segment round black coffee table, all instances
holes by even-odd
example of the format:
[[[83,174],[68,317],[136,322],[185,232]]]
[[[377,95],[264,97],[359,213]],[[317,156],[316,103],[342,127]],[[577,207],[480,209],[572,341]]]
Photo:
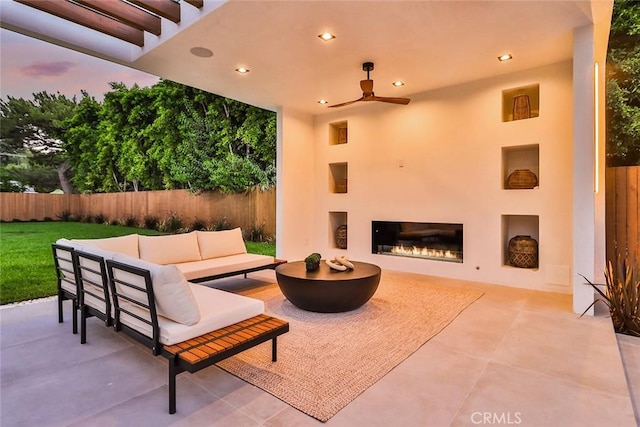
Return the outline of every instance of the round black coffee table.
[[[313,272],[307,272],[304,261],[291,262],[279,265],[275,270],[278,284],[283,294],[291,303],[300,308],[309,311],[327,313],[333,313],[353,310],[363,305],[373,296],[377,289],[380,280],[381,270],[378,266],[368,263],[353,261],[355,269],[342,272],[330,269],[322,259],[319,269]]]

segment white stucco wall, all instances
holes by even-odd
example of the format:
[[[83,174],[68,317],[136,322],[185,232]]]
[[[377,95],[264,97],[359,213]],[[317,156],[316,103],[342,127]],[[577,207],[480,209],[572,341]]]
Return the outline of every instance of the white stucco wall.
[[[311,171],[307,161],[297,165],[296,181],[313,174],[313,205],[314,219],[312,240],[307,252],[318,251],[325,257],[347,251],[352,259],[374,262],[384,268],[529,288],[570,293],[572,289],[573,223],[572,217],[573,151],[572,62],[565,62],[529,71],[438,90],[414,96],[408,106],[370,103],[315,118],[312,152],[306,154],[314,160]],[[464,260],[463,264],[371,254],[371,220],[464,223]],[[539,268],[534,270],[504,266],[505,240],[503,235],[503,215],[538,215]],[[535,190],[503,190],[502,147],[539,144],[540,188]],[[536,119],[502,122],[502,90],[530,85],[540,84],[540,115]],[[329,212],[348,212],[349,245],[346,251],[336,250],[331,237]],[[348,162],[348,194],[330,193],[328,163]],[[342,145],[329,145],[329,123],[348,121],[349,143]],[[299,235],[287,233],[294,239],[299,240]]]

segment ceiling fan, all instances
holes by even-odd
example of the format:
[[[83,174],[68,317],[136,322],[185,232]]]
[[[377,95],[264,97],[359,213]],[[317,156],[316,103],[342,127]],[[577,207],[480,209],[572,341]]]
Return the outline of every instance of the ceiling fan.
[[[362,66],[363,70],[367,72],[367,80],[360,80],[360,86],[363,92],[362,97],[356,100],[329,106],[329,108],[343,107],[361,101],[377,101],[403,105],[407,105],[411,100],[407,98],[385,97],[376,96],[373,91],[373,81],[369,77],[369,72],[374,69],[374,62],[365,62]]]

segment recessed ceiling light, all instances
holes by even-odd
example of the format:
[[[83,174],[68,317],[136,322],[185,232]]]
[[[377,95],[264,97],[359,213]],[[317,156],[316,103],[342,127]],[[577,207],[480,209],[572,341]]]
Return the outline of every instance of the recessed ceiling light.
[[[498,57],[498,60],[502,62],[505,61],[512,59],[512,55],[510,54],[505,54]]]
[[[396,87],[400,87],[405,85],[405,83],[401,81],[396,81],[391,84]]]
[[[240,67],[235,70],[235,71],[241,74],[245,74],[249,72],[250,70],[244,67]]]
[[[322,100],[318,100],[317,102],[322,105],[327,104],[328,102],[327,100],[321,99]]]
[[[204,58],[213,56],[213,52],[209,49],[204,47],[193,47],[189,50],[193,55]]]
[[[320,38],[325,41],[328,41],[334,39],[336,36],[328,32],[326,32],[319,35],[317,36]]]

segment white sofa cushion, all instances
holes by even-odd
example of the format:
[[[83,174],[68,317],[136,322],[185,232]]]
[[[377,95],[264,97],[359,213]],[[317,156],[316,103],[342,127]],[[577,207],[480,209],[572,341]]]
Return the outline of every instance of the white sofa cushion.
[[[175,265],[159,265],[146,261],[119,254],[115,254],[112,260],[150,271],[154,291],[156,307],[158,314],[179,323],[186,325],[195,325],[200,319],[200,314],[198,306],[190,287],[184,276]],[[116,270],[116,277],[144,288],[144,280],[139,276]],[[139,301],[146,301],[146,297],[132,289],[126,288],[116,284],[119,291]]]
[[[158,320],[160,331],[160,342],[165,345],[172,345],[233,324],[264,313],[264,302],[259,300],[196,284],[189,284],[192,292],[196,299],[201,316],[200,321],[191,326],[176,323],[159,316]],[[150,326],[131,316],[124,314],[120,317],[123,323],[150,337],[152,336],[152,331]],[[148,318],[148,313],[141,309],[128,307],[133,312],[144,318]]]
[[[221,257],[238,254],[242,254],[247,252],[240,227],[231,230],[215,231],[196,231],[201,259],[208,259]]]
[[[190,233],[161,236],[145,236],[141,235],[138,240],[139,246],[140,258],[153,263],[165,265],[201,260],[196,232],[190,232]]]
[[[71,242],[75,242],[83,246],[89,245],[98,247],[106,250],[124,254],[136,258],[140,258],[138,246],[139,244],[138,239],[140,235],[134,234],[133,234],[123,236],[97,239],[75,239]]]
[[[232,255],[192,262],[176,264],[177,268],[182,272],[187,280],[189,280],[234,272],[268,265],[274,263],[274,258],[270,256],[254,254],[244,253],[242,254]]]
[[[79,249],[84,245],[77,240],[70,240],[65,238],[61,238],[56,241],[56,244],[63,246],[70,247],[74,249]]]

